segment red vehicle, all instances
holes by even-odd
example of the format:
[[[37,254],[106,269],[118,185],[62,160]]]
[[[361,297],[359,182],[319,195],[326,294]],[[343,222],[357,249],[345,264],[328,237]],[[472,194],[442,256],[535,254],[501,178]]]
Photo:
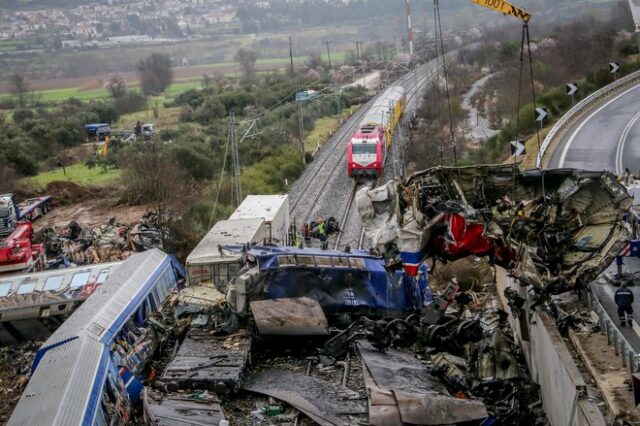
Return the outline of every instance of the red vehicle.
[[[398,125],[406,104],[405,89],[400,86],[392,86],[379,96],[373,104],[367,111],[359,125],[358,129],[349,142],[347,150],[347,168],[348,176],[355,178],[377,178],[382,176],[388,149],[392,146],[393,133]]]
[[[348,145],[347,154],[347,160],[348,176],[355,178],[377,178],[382,176],[386,154],[386,140],[384,127],[372,125],[364,125],[353,135]]]
[[[44,270],[46,265],[46,258],[43,244],[32,244],[33,227],[30,222],[19,222],[15,229],[4,241],[0,242],[0,273],[18,271],[31,272]]]

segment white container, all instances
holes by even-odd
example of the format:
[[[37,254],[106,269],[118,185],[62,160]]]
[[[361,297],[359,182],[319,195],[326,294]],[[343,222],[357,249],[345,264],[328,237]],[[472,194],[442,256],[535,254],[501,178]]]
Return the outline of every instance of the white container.
[[[214,285],[223,292],[229,279],[233,277],[239,269],[240,255],[222,252],[220,247],[227,245],[236,245],[251,243],[262,243],[268,239],[269,235],[265,220],[261,218],[229,220],[218,221],[188,256],[186,261],[188,285]]]
[[[229,220],[257,218],[263,218],[266,223],[268,238],[274,243],[281,243],[286,240],[289,224],[289,200],[288,195],[249,195],[244,200],[229,218]]]

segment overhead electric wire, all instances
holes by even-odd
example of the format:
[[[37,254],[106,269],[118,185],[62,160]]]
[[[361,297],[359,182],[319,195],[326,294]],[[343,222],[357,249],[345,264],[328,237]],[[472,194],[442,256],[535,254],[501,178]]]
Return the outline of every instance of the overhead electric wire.
[[[434,0],[434,42],[436,62],[436,80],[435,78],[436,104],[437,118],[436,122],[439,123],[441,118],[441,109],[440,88],[439,84],[440,80],[440,74],[439,70],[440,66],[439,61],[439,50],[437,41],[438,39],[438,28],[436,24],[437,22],[437,6]],[[444,137],[443,140],[440,144],[440,162],[439,164],[441,167],[444,163]]]
[[[219,180],[218,187],[215,200],[213,209],[212,209],[209,221],[208,228],[211,229],[214,216],[216,211],[220,193],[221,191],[221,187],[223,179],[226,166],[226,161],[231,138],[231,134],[228,130],[227,139],[225,149],[225,153],[223,159],[223,163]]]
[[[244,119],[238,122],[243,123],[259,119],[266,115],[267,113],[272,111],[278,108],[286,105],[295,103],[295,100],[287,102],[284,102],[289,99],[297,93],[297,90],[294,90],[293,92],[287,95],[266,110],[259,113],[253,116]],[[372,61],[364,65],[358,67],[354,67],[354,70],[346,75],[346,77],[351,77],[356,76],[358,72],[370,65],[385,63],[390,61],[384,60],[378,61]],[[339,87],[344,83],[331,83],[333,84],[328,84],[323,88],[316,91],[316,96],[323,94],[328,91]]]
[[[454,159],[454,165],[458,166],[457,165],[457,148],[455,139],[451,101],[449,90],[448,77],[446,63],[446,57],[444,51],[444,46],[442,30],[440,13],[438,0],[434,0],[436,8],[437,19],[438,18],[437,22],[440,39],[440,43],[443,65],[443,73],[445,81],[445,91],[447,99],[448,104],[449,122],[449,127],[452,146]]]

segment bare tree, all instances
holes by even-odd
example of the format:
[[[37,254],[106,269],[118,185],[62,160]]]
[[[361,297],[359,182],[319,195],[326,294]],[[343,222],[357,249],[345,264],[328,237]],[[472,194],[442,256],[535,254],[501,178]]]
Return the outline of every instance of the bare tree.
[[[111,72],[103,82],[103,87],[108,90],[111,96],[115,99],[119,99],[123,98],[126,94],[127,89],[126,84],[126,79],[123,73],[117,72]]]
[[[218,91],[222,91],[224,89],[225,85],[227,82],[224,72],[220,71],[216,71],[213,76],[213,80],[215,81],[216,85]]]
[[[7,192],[11,191],[15,189],[13,186],[16,180],[15,171],[9,166],[3,162],[0,162],[0,192]]]
[[[18,99],[18,103],[21,108],[26,107],[26,103],[28,95],[31,90],[31,86],[29,81],[27,77],[24,73],[19,71],[15,71],[11,76],[9,81],[11,93],[13,93]]]
[[[178,207],[188,192],[188,174],[170,155],[162,143],[152,140],[142,142],[136,147],[135,151],[123,156],[119,165],[122,171],[122,180],[126,198],[132,202],[155,203],[161,206],[159,210]]]
[[[171,68],[171,60],[167,55],[159,53],[154,53],[146,58],[140,60],[137,66],[138,73],[140,77],[143,92],[147,95],[161,93],[170,85],[173,80],[173,71]]]
[[[62,168],[64,177],[66,175],[66,167],[72,164],[74,158],[70,154],[66,146],[59,144],[55,144],[56,155],[55,157],[57,166]]]
[[[255,51],[250,50],[246,50],[241,48],[236,53],[234,57],[237,62],[241,65],[245,78],[250,79],[254,76],[255,72],[255,64],[257,59],[257,55]]]
[[[205,73],[206,74],[203,74],[201,82],[203,88],[208,88],[211,86],[213,78],[212,80],[212,77],[210,75]]]
[[[325,68],[326,64],[321,55],[317,52],[312,52],[309,56],[308,62],[307,62],[309,69],[313,69],[316,70],[319,68]]]

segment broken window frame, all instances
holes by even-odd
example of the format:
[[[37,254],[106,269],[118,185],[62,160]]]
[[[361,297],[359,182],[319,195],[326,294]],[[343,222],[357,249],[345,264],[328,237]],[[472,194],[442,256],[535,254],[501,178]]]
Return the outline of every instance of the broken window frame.
[[[0,282],[0,297],[4,297],[9,295],[11,292],[12,284],[14,284],[10,281],[3,281],[5,282]]]
[[[37,284],[37,281],[28,281],[20,284],[16,291],[16,294],[22,295],[31,293],[34,291]],[[29,290],[27,291],[23,290],[23,288],[29,288]]]
[[[59,290],[62,286],[64,282],[64,275],[54,275],[56,276],[47,277],[45,281],[43,286],[42,291],[55,291]],[[53,283],[53,285],[50,284]]]
[[[76,273],[75,273],[72,278],[69,287],[71,289],[76,289],[82,287],[88,283],[91,276],[91,272],[89,271],[81,271]],[[82,277],[85,277],[83,281],[82,278]],[[77,283],[81,281],[82,281],[80,284]]]

